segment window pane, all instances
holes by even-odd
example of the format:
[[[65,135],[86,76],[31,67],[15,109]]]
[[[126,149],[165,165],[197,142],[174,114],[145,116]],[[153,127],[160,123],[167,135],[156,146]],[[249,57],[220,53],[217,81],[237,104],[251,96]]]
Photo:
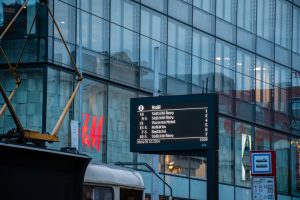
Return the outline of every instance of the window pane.
[[[255,150],[271,150],[272,148],[272,136],[271,132],[263,129],[257,128],[255,128]]]
[[[128,120],[130,117],[130,98],[136,97],[136,94],[127,90],[125,90],[110,86],[108,92],[108,113],[109,113],[108,117],[107,140],[107,159],[108,163],[116,162],[120,161],[127,162],[133,162],[133,155],[130,151],[129,147],[130,143],[130,121]]]
[[[207,179],[207,158],[205,157],[190,157],[190,168],[189,166],[190,172],[190,177],[196,178]]]
[[[173,20],[169,20],[168,23],[168,44],[183,51],[185,51],[191,53],[191,42],[192,32],[191,28],[183,24]]]
[[[79,42],[80,39],[82,39],[82,47],[87,48],[99,53],[108,54],[109,44],[109,34],[108,36],[109,25],[107,21],[82,11],[80,11],[82,16],[82,23],[83,24],[79,25],[79,18],[78,21],[78,32],[81,25],[82,29],[82,38],[79,38],[79,34],[77,34],[77,41]]]
[[[278,0],[277,2],[276,0],[276,25],[275,38],[276,38],[275,42],[281,46],[287,48],[287,49],[291,49],[291,44],[292,24],[291,22],[292,18],[292,8],[291,4],[287,2],[282,0]]]
[[[194,29],[193,32],[193,54],[197,56],[205,59],[212,62],[214,61],[214,47],[215,41],[214,43],[214,38],[202,32],[198,31]]]
[[[105,110],[106,105],[107,89],[105,85],[95,81],[85,78],[81,86],[81,100],[77,95],[75,102],[75,119],[79,121],[80,127],[80,134],[79,136],[81,145],[79,144],[81,151],[86,154],[93,158],[92,163],[100,163],[102,160],[103,151],[104,147],[102,146],[106,143],[105,130],[105,124],[107,124],[107,119],[105,115],[106,111]]]
[[[298,8],[294,6],[293,9],[293,45],[292,43],[293,47],[293,51],[299,54],[300,54],[300,33],[299,35],[300,31],[300,8]]]
[[[21,83],[14,96],[11,101],[17,115],[20,121],[24,127],[33,130],[42,131],[42,126],[43,90],[43,70],[39,69],[20,69],[19,72],[21,80]],[[0,75],[1,83],[8,96],[11,93],[15,86],[15,80],[11,73],[8,72],[8,70],[1,70]],[[0,135],[6,133],[13,128],[17,128],[7,107],[6,111],[0,119]],[[0,106],[1,104],[1,108],[4,103],[4,100],[1,95]]]
[[[249,188],[251,184],[250,179],[250,152],[252,148],[252,147],[251,126],[243,123],[237,122],[235,124],[235,179],[236,185],[244,186]]]
[[[142,7],[141,14],[141,34],[162,42],[164,43],[168,42],[166,41],[167,35],[167,18],[159,13],[149,9]]]
[[[168,50],[168,66],[167,70],[168,76],[171,76],[177,79],[183,80],[183,81],[187,82],[191,82],[191,55],[179,50],[169,47]]]
[[[237,22],[238,26],[244,29],[253,33],[256,33],[256,0],[238,0],[238,13]]]
[[[236,48],[233,46],[227,43],[225,43],[219,40],[217,40],[216,44],[215,63],[217,64],[233,70],[235,69],[236,61]]]
[[[60,71],[48,67],[47,88],[47,116],[46,127],[47,125],[46,131],[51,133],[58,120],[60,115],[65,107],[73,91],[73,75]],[[71,117],[68,113],[65,118],[62,126],[58,134],[60,143],[55,143],[49,144],[49,147],[56,149],[60,149],[62,147],[66,147],[70,145],[68,144],[69,138],[69,124]]]
[[[167,0],[142,0],[141,2],[146,5],[159,11],[166,13],[167,9]]]
[[[166,155],[165,158],[165,172],[168,173],[175,174],[179,175],[188,176],[189,172],[189,159],[187,156],[171,155]]]
[[[75,44],[76,40],[76,31],[76,10],[74,7],[70,6],[67,4],[60,1],[55,1],[54,6],[55,19],[58,23],[58,25],[63,36],[66,41]],[[61,38],[56,28],[54,28],[54,36],[60,39]]]
[[[140,21],[139,23],[140,16],[139,18],[140,10],[140,6],[136,3],[129,0],[112,0],[111,5],[111,21],[134,31],[139,32],[139,27]]]
[[[203,10],[210,13],[214,14],[215,12],[215,0],[209,0],[211,1],[203,0],[193,0],[193,4],[194,6]]]
[[[215,34],[215,16],[211,14],[199,9],[195,7],[193,9],[193,26],[197,27],[197,28],[209,33],[214,34]]]
[[[168,12],[170,16],[171,16],[184,22],[187,23],[191,24],[192,18],[192,5],[181,0],[169,0],[168,8],[169,12]],[[178,10],[180,7],[180,12],[178,12]]]
[[[278,134],[274,134],[274,139],[273,137],[274,143],[274,149],[276,153],[276,173],[277,187],[277,191],[280,192],[284,193],[288,193],[289,185],[288,181],[289,173],[289,156],[290,142],[287,136],[282,135]]]
[[[233,24],[236,24],[236,0],[216,0],[217,7],[216,8],[216,16],[229,22]]]
[[[232,147],[233,147],[232,143],[233,139],[232,128],[233,125],[232,120],[225,118],[219,118],[219,182],[224,183],[232,184],[233,182],[233,159],[234,161],[233,155],[233,151]]]
[[[216,91],[219,95],[219,111],[228,114],[232,114],[234,105],[234,95],[233,91],[235,90],[235,73],[234,71],[218,65],[215,65],[215,89]]]
[[[300,141],[299,139],[295,139],[293,138],[291,142],[291,160],[290,158],[291,164],[291,184],[292,188],[291,188],[293,196],[294,195],[300,196]]]
[[[258,35],[268,40],[273,41],[274,41],[274,37],[275,15],[275,0],[258,0],[257,9],[257,35]]]
[[[81,9],[90,13],[94,15],[96,15],[103,18],[108,19],[109,17],[109,4],[110,4],[109,0],[90,0],[86,1],[78,0],[77,5],[78,3],[78,7],[81,7]]]
[[[203,59],[193,56],[192,71],[192,75],[193,91],[195,93],[202,93],[207,90],[208,91],[213,91],[213,82],[214,82],[213,78],[214,68],[214,64]]]

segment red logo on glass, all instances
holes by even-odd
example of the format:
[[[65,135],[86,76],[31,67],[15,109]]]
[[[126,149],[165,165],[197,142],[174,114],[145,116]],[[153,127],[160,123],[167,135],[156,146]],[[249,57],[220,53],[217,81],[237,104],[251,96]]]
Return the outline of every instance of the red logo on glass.
[[[102,133],[103,121],[103,116],[101,115],[98,120],[96,115],[91,117],[91,115],[90,114],[86,114],[82,113],[83,124],[82,129],[82,147],[86,147],[85,146],[89,149],[92,147],[94,149],[98,152],[100,151],[101,137]],[[89,123],[91,119],[91,124],[89,127]]]

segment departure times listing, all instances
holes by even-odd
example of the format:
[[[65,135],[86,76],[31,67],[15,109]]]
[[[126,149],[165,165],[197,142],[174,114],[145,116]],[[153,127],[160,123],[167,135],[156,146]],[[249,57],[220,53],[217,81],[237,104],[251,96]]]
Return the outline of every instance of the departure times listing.
[[[181,108],[168,108],[161,105],[152,105],[147,107],[143,105],[139,105],[137,111],[138,123],[138,133],[137,144],[160,143],[163,139],[164,141],[181,140],[189,140],[208,141],[208,107],[203,107],[195,108],[191,107]],[[191,120],[197,120],[198,122],[196,126],[187,126]]]
[[[130,149],[132,152],[159,153],[167,153],[171,151],[183,151],[209,149],[214,149],[218,147],[217,131],[218,129],[217,117],[218,99],[216,94],[199,94],[195,95],[166,96],[158,97],[154,97],[132,98],[130,106]]]

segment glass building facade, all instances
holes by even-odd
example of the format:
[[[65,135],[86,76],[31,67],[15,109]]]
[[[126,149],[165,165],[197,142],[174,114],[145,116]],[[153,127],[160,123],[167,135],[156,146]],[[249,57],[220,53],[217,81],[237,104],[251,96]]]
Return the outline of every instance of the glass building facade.
[[[152,155],[132,153],[129,150],[130,127],[129,114],[129,99],[133,97],[151,96],[153,91],[154,71],[154,47],[159,47],[160,70],[159,75],[160,95],[176,95],[214,92],[219,94],[219,200],[251,200],[251,190],[250,161],[246,156],[248,150],[275,150],[277,157],[277,188],[279,200],[300,200],[300,0],[294,0],[50,0],[49,5],[53,13],[84,78],[82,85],[59,133],[60,143],[48,144],[49,148],[59,149],[71,145],[70,120],[79,121],[79,151],[93,157],[92,163],[139,162],[151,163]],[[45,7],[36,0],[30,0],[28,5],[3,39],[1,45],[12,63],[16,63],[27,35],[28,41],[18,69],[22,82],[12,102],[21,121],[25,127],[45,132],[51,132],[74,88],[74,69],[57,31]],[[160,155],[158,169],[162,178],[172,186],[174,196],[185,199],[206,199],[206,158],[169,155]],[[0,34],[21,5],[22,0],[2,0],[0,6]],[[1,69],[0,74],[2,84],[9,93],[15,85],[13,76],[8,72],[4,57],[0,56]],[[5,133],[15,126],[8,111],[0,119],[0,132]],[[151,174],[146,169],[138,168],[144,177],[147,194],[151,189]],[[169,196],[169,189],[160,185],[160,194]],[[32,21],[38,11],[38,17],[31,30]],[[0,98],[1,105],[4,99]]]

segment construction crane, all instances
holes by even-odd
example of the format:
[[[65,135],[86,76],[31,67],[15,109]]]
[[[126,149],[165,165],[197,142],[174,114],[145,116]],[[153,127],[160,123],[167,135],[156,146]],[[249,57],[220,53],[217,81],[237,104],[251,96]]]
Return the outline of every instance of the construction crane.
[[[53,14],[48,5],[48,0],[40,0],[38,8],[30,28],[28,34],[30,34],[41,8],[41,5],[45,5],[47,11],[54,23],[54,25],[57,30],[67,52],[70,58],[72,64],[75,70],[75,75],[74,79],[78,82],[76,86],[57,122],[53,130],[50,134],[48,133],[42,133],[37,131],[24,128],[16,113],[14,108],[11,103],[11,100],[16,92],[17,89],[21,83],[21,80],[17,70],[18,67],[28,40],[28,35],[26,38],[24,43],[18,60],[14,67],[10,62],[4,50],[0,44],[0,53],[3,57],[8,66],[10,72],[11,72],[15,79],[16,84],[10,95],[8,97],[0,81],[0,91],[3,97],[5,102],[0,110],[0,116],[1,118],[7,107],[11,115],[16,126],[16,128],[11,130],[6,134],[1,135],[0,139],[4,139],[13,140],[20,143],[26,143],[31,142],[31,143],[40,145],[46,142],[58,142],[58,134],[61,127],[63,123],[65,117],[70,108],[75,97],[79,89],[81,83],[83,79],[82,75],[79,71],[74,59],[68,47],[55,19]],[[21,7],[13,18],[8,24],[3,31],[0,36],[0,43],[4,36],[21,13],[23,9],[25,9],[29,1],[30,0],[25,0]]]

